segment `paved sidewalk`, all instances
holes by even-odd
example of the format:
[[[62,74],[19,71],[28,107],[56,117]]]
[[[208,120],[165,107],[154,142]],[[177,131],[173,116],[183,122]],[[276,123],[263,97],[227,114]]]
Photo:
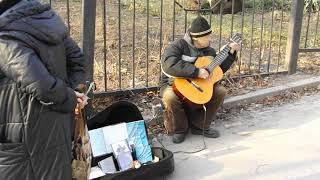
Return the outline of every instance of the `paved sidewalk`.
[[[320,180],[320,95],[304,97],[296,102],[278,107],[259,110],[253,110],[239,115],[235,121],[243,122],[239,126],[226,129],[222,126],[218,127],[222,132],[222,136],[217,139],[205,139],[208,149],[199,153],[189,155],[183,154],[175,154],[176,167],[175,172],[165,179],[172,180],[241,180],[253,179],[280,180],[284,179],[307,180]],[[186,151],[195,150],[203,145],[201,136],[195,136],[189,135],[184,143],[177,145],[171,143],[170,139],[166,138],[164,143],[167,148],[173,151],[182,150]]]

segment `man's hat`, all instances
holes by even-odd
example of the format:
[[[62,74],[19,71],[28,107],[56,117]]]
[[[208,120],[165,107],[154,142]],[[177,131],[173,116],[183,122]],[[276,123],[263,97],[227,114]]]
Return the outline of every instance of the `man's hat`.
[[[189,32],[192,37],[200,37],[205,36],[211,33],[212,31],[210,26],[207,20],[201,16],[199,16],[193,20],[190,29],[189,27]]]

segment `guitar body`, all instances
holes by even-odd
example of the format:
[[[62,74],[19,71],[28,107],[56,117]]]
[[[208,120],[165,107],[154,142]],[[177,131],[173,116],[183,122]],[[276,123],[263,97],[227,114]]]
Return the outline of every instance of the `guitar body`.
[[[180,78],[176,78],[174,81],[173,88],[177,95],[181,97],[182,95],[182,98],[195,104],[201,105],[206,103],[209,102],[213,95],[213,88],[216,82],[220,81],[223,77],[223,73],[222,69],[218,66],[214,68],[210,75],[207,79],[202,79],[198,78],[194,79]],[[206,57],[200,57],[195,61],[195,66],[199,68],[206,67],[213,61],[210,58]]]

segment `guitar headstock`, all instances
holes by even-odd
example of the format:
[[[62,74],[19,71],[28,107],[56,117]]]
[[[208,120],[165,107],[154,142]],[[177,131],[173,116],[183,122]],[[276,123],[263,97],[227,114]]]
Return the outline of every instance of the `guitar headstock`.
[[[242,34],[238,33],[237,33],[233,35],[231,39],[231,41],[236,43],[239,44],[242,42]]]

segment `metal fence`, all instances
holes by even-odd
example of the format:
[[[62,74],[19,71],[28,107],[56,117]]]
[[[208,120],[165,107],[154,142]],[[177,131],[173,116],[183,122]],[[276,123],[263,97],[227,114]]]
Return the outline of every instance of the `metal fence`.
[[[95,72],[94,74],[95,80],[100,82],[100,88],[102,91],[117,90],[154,87],[157,86],[160,73],[159,59],[162,53],[164,39],[165,41],[163,28],[164,22],[163,12],[164,0],[151,0],[143,2],[138,0],[120,0],[116,1],[102,0],[97,3],[100,4],[97,15],[97,32],[95,67]]]
[[[303,12],[302,9],[303,8],[297,9],[294,13],[298,15],[295,19],[295,23],[296,21],[300,21],[297,23],[301,23],[302,29],[304,31],[302,37],[299,41],[301,42],[300,45],[300,52],[320,52],[318,36],[319,20],[320,10],[319,12],[320,4],[316,4],[316,6],[308,5],[310,6],[305,7],[304,19],[299,18]],[[298,2],[297,6],[303,6],[302,2]]]
[[[113,91],[122,91],[126,90],[135,91],[154,89],[158,86],[160,74],[160,58],[166,46],[171,42],[183,36],[193,18],[200,14],[206,17],[212,26],[214,41],[213,46],[217,51],[224,45],[233,33],[240,32],[244,38],[239,55],[239,60],[228,75],[234,77],[241,77],[256,74],[268,74],[282,72],[287,72],[291,60],[296,58],[290,54],[290,50],[294,54],[294,45],[298,47],[298,52],[319,52],[320,41],[318,37],[319,7],[310,7],[305,12],[304,16],[300,16],[303,4],[301,0],[299,7],[291,6],[293,2],[286,0],[243,0],[240,9],[236,0],[221,0],[215,1],[208,7],[192,4],[194,0],[81,0],[50,0],[49,2],[65,20],[71,34],[82,46],[87,58],[91,60],[89,67],[89,79],[94,79],[98,86],[98,90],[102,93]],[[293,33],[297,32],[295,23],[299,22],[301,18],[301,39]],[[291,13],[296,13],[297,17],[293,18]],[[229,13],[225,12],[229,7]]]
[[[240,13],[235,14],[235,0],[230,1],[231,7],[230,14],[223,15],[225,3],[220,3],[226,1],[220,0],[207,9],[201,9],[200,14],[209,14],[207,19],[208,19],[213,28],[216,40],[214,44],[215,49],[219,50],[224,43],[231,37],[234,32],[240,32],[243,36],[244,40],[241,47],[241,51],[239,53],[239,59],[238,63],[231,73],[233,75],[240,75],[256,73],[267,73],[283,71],[284,70],[280,65],[282,58],[281,53],[284,49],[283,40],[283,35],[285,30],[283,26],[283,15],[285,10],[283,4],[279,10],[281,14],[280,20],[276,26],[279,27],[278,36],[274,32],[276,24],[274,22],[275,2],[274,0],[269,10],[265,9],[265,5],[263,0],[259,1],[253,0],[251,8],[246,8],[246,0],[242,1]],[[186,8],[179,2],[175,1],[175,4],[184,11],[184,32],[186,32],[189,21],[189,14],[195,12],[199,13],[199,9],[190,9]],[[219,9],[219,14],[214,15],[210,12],[217,8]],[[173,31],[175,33],[175,26],[173,26]],[[258,3],[259,7],[255,7]],[[247,28],[247,32],[243,31]],[[275,60],[275,62],[271,62],[271,60]],[[174,33],[173,33],[173,37],[175,37]]]
[[[307,1],[309,4],[306,6],[304,6],[303,1],[299,1],[295,0],[292,4],[292,8],[288,37],[288,45],[286,53],[286,61],[288,62],[288,66],[289,74],[292,74],[296,72],[298,63],[297,61],[299,53],[320,52],[318,36],[319,15],[320,7],[319,1]],[[300,7],[305,7],[305,13],[303,13],[303,8]]]

